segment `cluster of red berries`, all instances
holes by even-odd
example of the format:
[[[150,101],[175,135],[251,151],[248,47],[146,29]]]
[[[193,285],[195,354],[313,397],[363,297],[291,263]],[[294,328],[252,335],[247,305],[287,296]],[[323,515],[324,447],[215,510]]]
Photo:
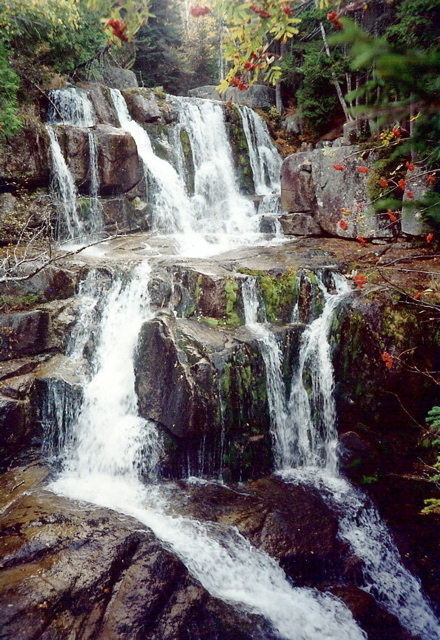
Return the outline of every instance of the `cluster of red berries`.
[[[192,5],[190,8],[190,12],[191,16],[196,17],[201,17],[211,12],[210,8],[206,6],[203,7],[199,5]]]
[[[255,5],[251,5],[249,8],[257,14],[262,18],[269,18],[272,16],[271,15],[266,9],[260,8]]]
[[[340,14],[335,11],[333,11],[327,14],[327,18],[332,24],[336,30],[340,30],[343,29],[343,25],[340,21],[339,18]]]
[[[244,83],[241,79],[235,76],[231,78],[230,83],[231,84],[235,86],[241,91],[247,90],[250,87]]]
[[[127,31],[127,25],[123,22],[119,20],[113,19],[115,18],[110,18],[106,26],[111,28],[113,35],[120,39],[121,41],[128,42]]]

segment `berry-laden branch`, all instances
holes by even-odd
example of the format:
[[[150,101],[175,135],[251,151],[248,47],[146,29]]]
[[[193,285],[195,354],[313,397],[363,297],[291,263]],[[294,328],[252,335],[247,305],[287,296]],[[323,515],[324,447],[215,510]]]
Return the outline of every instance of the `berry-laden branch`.
[[[281,77],[282,71],[278,63],[280,56],[274,48],[275,42],[285,44],[300,32],[296,26],[302,21],[292,13],[295,2],[284,0],[261,0],[242,2],[226,0],[213,0],[212,8],[204,4],[191,5],[190,14],[195,18],[200,18],[212,12],[223,26],[222,39],[223,55],[230,64],[230,70],[217,88],[222,94],[231,85],[241,90],[246,90],[259,79],[274,85]]]

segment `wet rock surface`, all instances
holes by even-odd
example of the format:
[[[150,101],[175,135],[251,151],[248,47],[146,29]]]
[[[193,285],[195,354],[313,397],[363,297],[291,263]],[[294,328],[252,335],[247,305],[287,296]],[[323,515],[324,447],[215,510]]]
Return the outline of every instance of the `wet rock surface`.
[[[16,467],[3,475],[0,496],[0,546],[1,550],[0,597],[0,636],[5,640],[23,640],[37,637],[64,639],[95,638],[105,640],[109,638],[159,640],[278,640],[278,636],[261,617],[235,608],[210,596],[198,581],[193,578],[178,558],[163,546],[150,530],[131,518],[96,506],[65,499],[43,489],[49,477],[47,468],[32,463],[26,467]],[[337,537],[337,521],[316,491],[308,487],[287,485],[277,478],[267,478],[244,486],[236,485],[229,487],[213,484],[169,486],[170,506],[175,512],[237,528],[251,543],[274,556],[297,585],[307,585],[330,591],[345,602],[371,640],[411,640],[412,636],[402,630],[396,619],[376,604],[373,598],[348,581],[342,582],[343,565],[350,565],[350,554]],[[338,565],[334,561],[336,552],[340,559]]]
[[[239,611],[209,595],[199,582],[190,576],[186,568],[176,556],[163,548],[150,530],[131,518],[100,508],[63,499],[38,487],[47,475],[47,469],[36,465],[11,471],[3,477],[1,498],[2,508],[0,537],[1,553],[0,596],[0,637],[5,640],[29,640],[36,637],[66,639],[176,640],[249,640],[254,639],[277,640],[278,636],[258,615]]]

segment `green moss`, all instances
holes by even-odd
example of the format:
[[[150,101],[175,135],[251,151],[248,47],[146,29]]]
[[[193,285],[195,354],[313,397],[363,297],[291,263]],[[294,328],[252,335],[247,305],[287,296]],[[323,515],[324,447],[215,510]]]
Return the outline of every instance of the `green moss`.
[[[209,317],[202,317],[201,316],[200,321],[207,325],[211,327],[217,327],[220,323],[221,322],[217,319]]]
[[[224,288],[226,293],[226,314],[227,318],[226,323],[229,326],[238,326],[241,324],[241,320],[235,308],[237,301],[238,297],[237,292],[239,287],[237,282],[233,279],[226,279]]]
[[[29,293],[22,296],[6,294],[0,295],[0,312],[5,313],[16,311],[26,310],[40,303],[45,301],[45,297],[43,293]]]
[[[414,312],[408,308],[400,305],[396,306],[389,306],[385,307],[382,313],[382,334],[396,345],[405,344],[407,349],[410,343],[415,345],[419,342],[418,338],[420,335],[420,324]]]
[[[259,276],[260,286],[265,304],[267,318],[269,322],[279,322],[286,318],[284,313],[288,307],[289,311],[288,315],[290,318],[291,309],[297,296],[297,289],[296,272],[290,270],[285,272],[280,276],[271,276],[267,274]]]
[[[186,157],[190,155],[191,153],[191,147],[189,135],[185,129],[181,129],[180,134],[180,139],[182,147],[183,152],[185,156]]]
[[[221,381],[220,386],[222,394],[226,397],[228,397],[230,393],[231,383],[231,368],[232,364],[229,362],[226,363],[221,377]]]
[[[379,480],[377,476],[362,476],[362,477],[359,482],[360,482],[361,485],[371,485],[376,484]]]

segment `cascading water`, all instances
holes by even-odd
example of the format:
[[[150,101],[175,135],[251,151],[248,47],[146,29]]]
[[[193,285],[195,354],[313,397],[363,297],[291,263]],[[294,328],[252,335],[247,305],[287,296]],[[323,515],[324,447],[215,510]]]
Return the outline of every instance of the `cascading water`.
[[[55,132],[49,125],[47,128],[50,144],[50,149],[52,165],[51,188],[54,200],[58,211],[62,215],[58,217],[57,237],[61,240],[70,240],[81,237],[83,233],[82,227],[82,223],[78,215],[77,204],[78,193],[71,173],[66,163]]]
[[[287,446],[286,440],[290,435],[290,418],[286,398],[286,391],[281,372],[282,354],[280,347],[274,335],[264,324],[265,318],[262,323],[258,322],[259,303],[256,279],[249,277],[244,280],[242,286],[242,292],[245,320],[247,327],[258,341],[266,370],[266,380],[268,400],[271,420],[271,428],[274,445],[274,452],[275,464],[278,469],[283,462],[283,453]]]
[[[339,274],[335,273],[331,275],[337,292],[331,295],[319,277],[318,285],[324,295],[324,307],[321,315],[307,326],[301,337],[302,344],[299,355],[297,370],[293,375],[289,404],[289,412],[291,419],[289,434],[285,434],[283,440],[285,446],[282,452],[280,468],[313,467],[325,468],[335,475],[337,468],[337,447],[336,412],[333,394],[334,378],[330,347],[328,338],[334,311],[351,290],[345,278]]]
[[[122,128],[131,133],[136,142],[139,154],[142,159],[150,186],[149,198],[153,206],[153,226],[156,231],[170,234],[177,243],[179,254],[186,255],[206,256],[228,250],[234,246],[263,242],[263,237],[259,232],[261,217],[250,200],[241,195],[235,178],[231,147],[228,139],[222,106],[209,101],[180,98],[173,98],[179,110],[179,122],[173,134],[176,170],[169,162],[155,155],[148,133],[131,118],[124,98],[118,90],[112,89],[111,95]],[[188,179],[180,136],[182,129],[189,135],[194,171],[192,196],[184,183]]]
[[[102,207],[99,197],[99,185],[98,162],[98,154],[96,138],[92,131],[88,135],[89,145],[90,167],[90,198],[88,232],[89,236],[96,237],[103,229]]]
[[[331,294],[319,278],[318,282],[324,296],[325,302],[322,314],[306,327],[301,337],[301,347],[296,371],[293,375],[290,398],[287,403],[285,386],[281,374],[282,353],[274,336],[264,325],[256,323],[256,315],[255,308],[258,303],[255,291],[255,279],[245,279],[242,289],[246,323],[258,340],[265,363],[268,393],[273,423],[275,456],[276,467],[280,470],[288,468],[311,467],[326,468],[335,474],[337,466],[336,454],[337,440],[335,406],[332,392],[333,386],[333,373],[328,336],[334,311],[351,290],[345,278],[335,272],[332,277],[337,293]],[[309,390],[305,384],[311,385]]]
[[[79,127],[92,127],[95,123],[95,119],[92,105],[85,91],[72,87],[58,90],[53,90],[49,92],[50,103],[48,109],[48,120],[50,124],[61,124]]]
[[[247,140],[256,194],[261,195],[280,194],[280,173],[282,160],[273,143],[264,121],[251,109],[245,106],[240,106],[239,108],[242,118],[244,132]]]
[[[159,485],[141,483],[140,475],[154,480],[160,448],[160,440],[154,424],[140,418],[137,413],[137,400],[134,388],[133,354],[141,324],[151,317],[148,301],[148,267],[142,263],[133,271],[130,282],[118,278],[106,296],[100,332],[91,374],[84,382],[84,402],[78,417],[72,426],[72,433],[65,453],[64,470],[51,486],[52,490],[67,497],[85,500],[131,515],[152,529],[159,538],[175,552],[212,595],[265,616],[283,639],[291,640],[360,640],[366,636],[357,626],[349,610],[334,596],[309,589],[292,587],[281,568],[265,553],[252,547],[235,529],[170,515],[164,511],[164,499]],[[83,350],[92,327],[87,325],[87,317],[93,323],[98,302],[91,303],[89,295],[70,352],[78,357]]]
[[[198,224],[203,226],[205,233],[234,235],[258,232],[258,219],[255,215],[255,209],[252,203],[240,194],[235,175],[231,149],[227,134],[223,110],[220,105],[209,101],[178,98],[180,128],[187,132],[189,136],[194,166],[194,195],[192,199],[193,215]]]
[[[95,121],[92,105],[86,93],[73,87],[60,90],[49,91],[50,102],[48,113],[48,123],[47,127],[50,143],[52,166],[52,191],[62,216],[59,222],[57,236],[59,240],[83,242],[94,239],[103,230],[102,209],[98,198],[99,190],[99,184],[97,160],[97,148],[94,134],[89,130],[88,135],[89,146],[90,200],[87,214],[80,217],[78,203],[78,192],[72,175],[68,167],[57,138],[56,130],[58,125],[67,125],[85,128],[94,127]]]
[[[136,122],[131,118],[124,98],[118,89],[110,89],[111,96],[121,127],[132,135],[136,143],[139,155],[143,162],[147,176],[152,180],[152,197],[154,209],[153,222],[155,230],[164,231],[174,233],[191,231],[189,222],[190,216],[190,203],[185,191],[185,185],[171,164],[155,155],[150,139],[146,131]]]
[[[323,295],[324,305],[322,313],[306,327],[301,337],[301,346],[297,365],[292,378],[290,398],[286,407],[286,395],[280,368],[280,352],[276,342],[265,327],[256,323],[258,304],[254,279],[245,280],[242,290],[247,324],[259,341],[266,368],[268,396],[272,414],[276,460],[280,475],[288,482],[302,482],[316,486],[324,498],[339,514],[339,536],[349,543],[354,553],[363,560],[364,590],[374,595],[379,602],[398,618],[403,626],[426,640],[440,639],[440,626],[423,595],[419,581],[403,566],[399,553],[373,505],[363,495],[337,474],[337,439],[335,405],[333,396],[334,380],[328,337],[335,309],[351,291],[344,277],[332,273],[336,293],[330,294],[317,273],[319,287]]]

